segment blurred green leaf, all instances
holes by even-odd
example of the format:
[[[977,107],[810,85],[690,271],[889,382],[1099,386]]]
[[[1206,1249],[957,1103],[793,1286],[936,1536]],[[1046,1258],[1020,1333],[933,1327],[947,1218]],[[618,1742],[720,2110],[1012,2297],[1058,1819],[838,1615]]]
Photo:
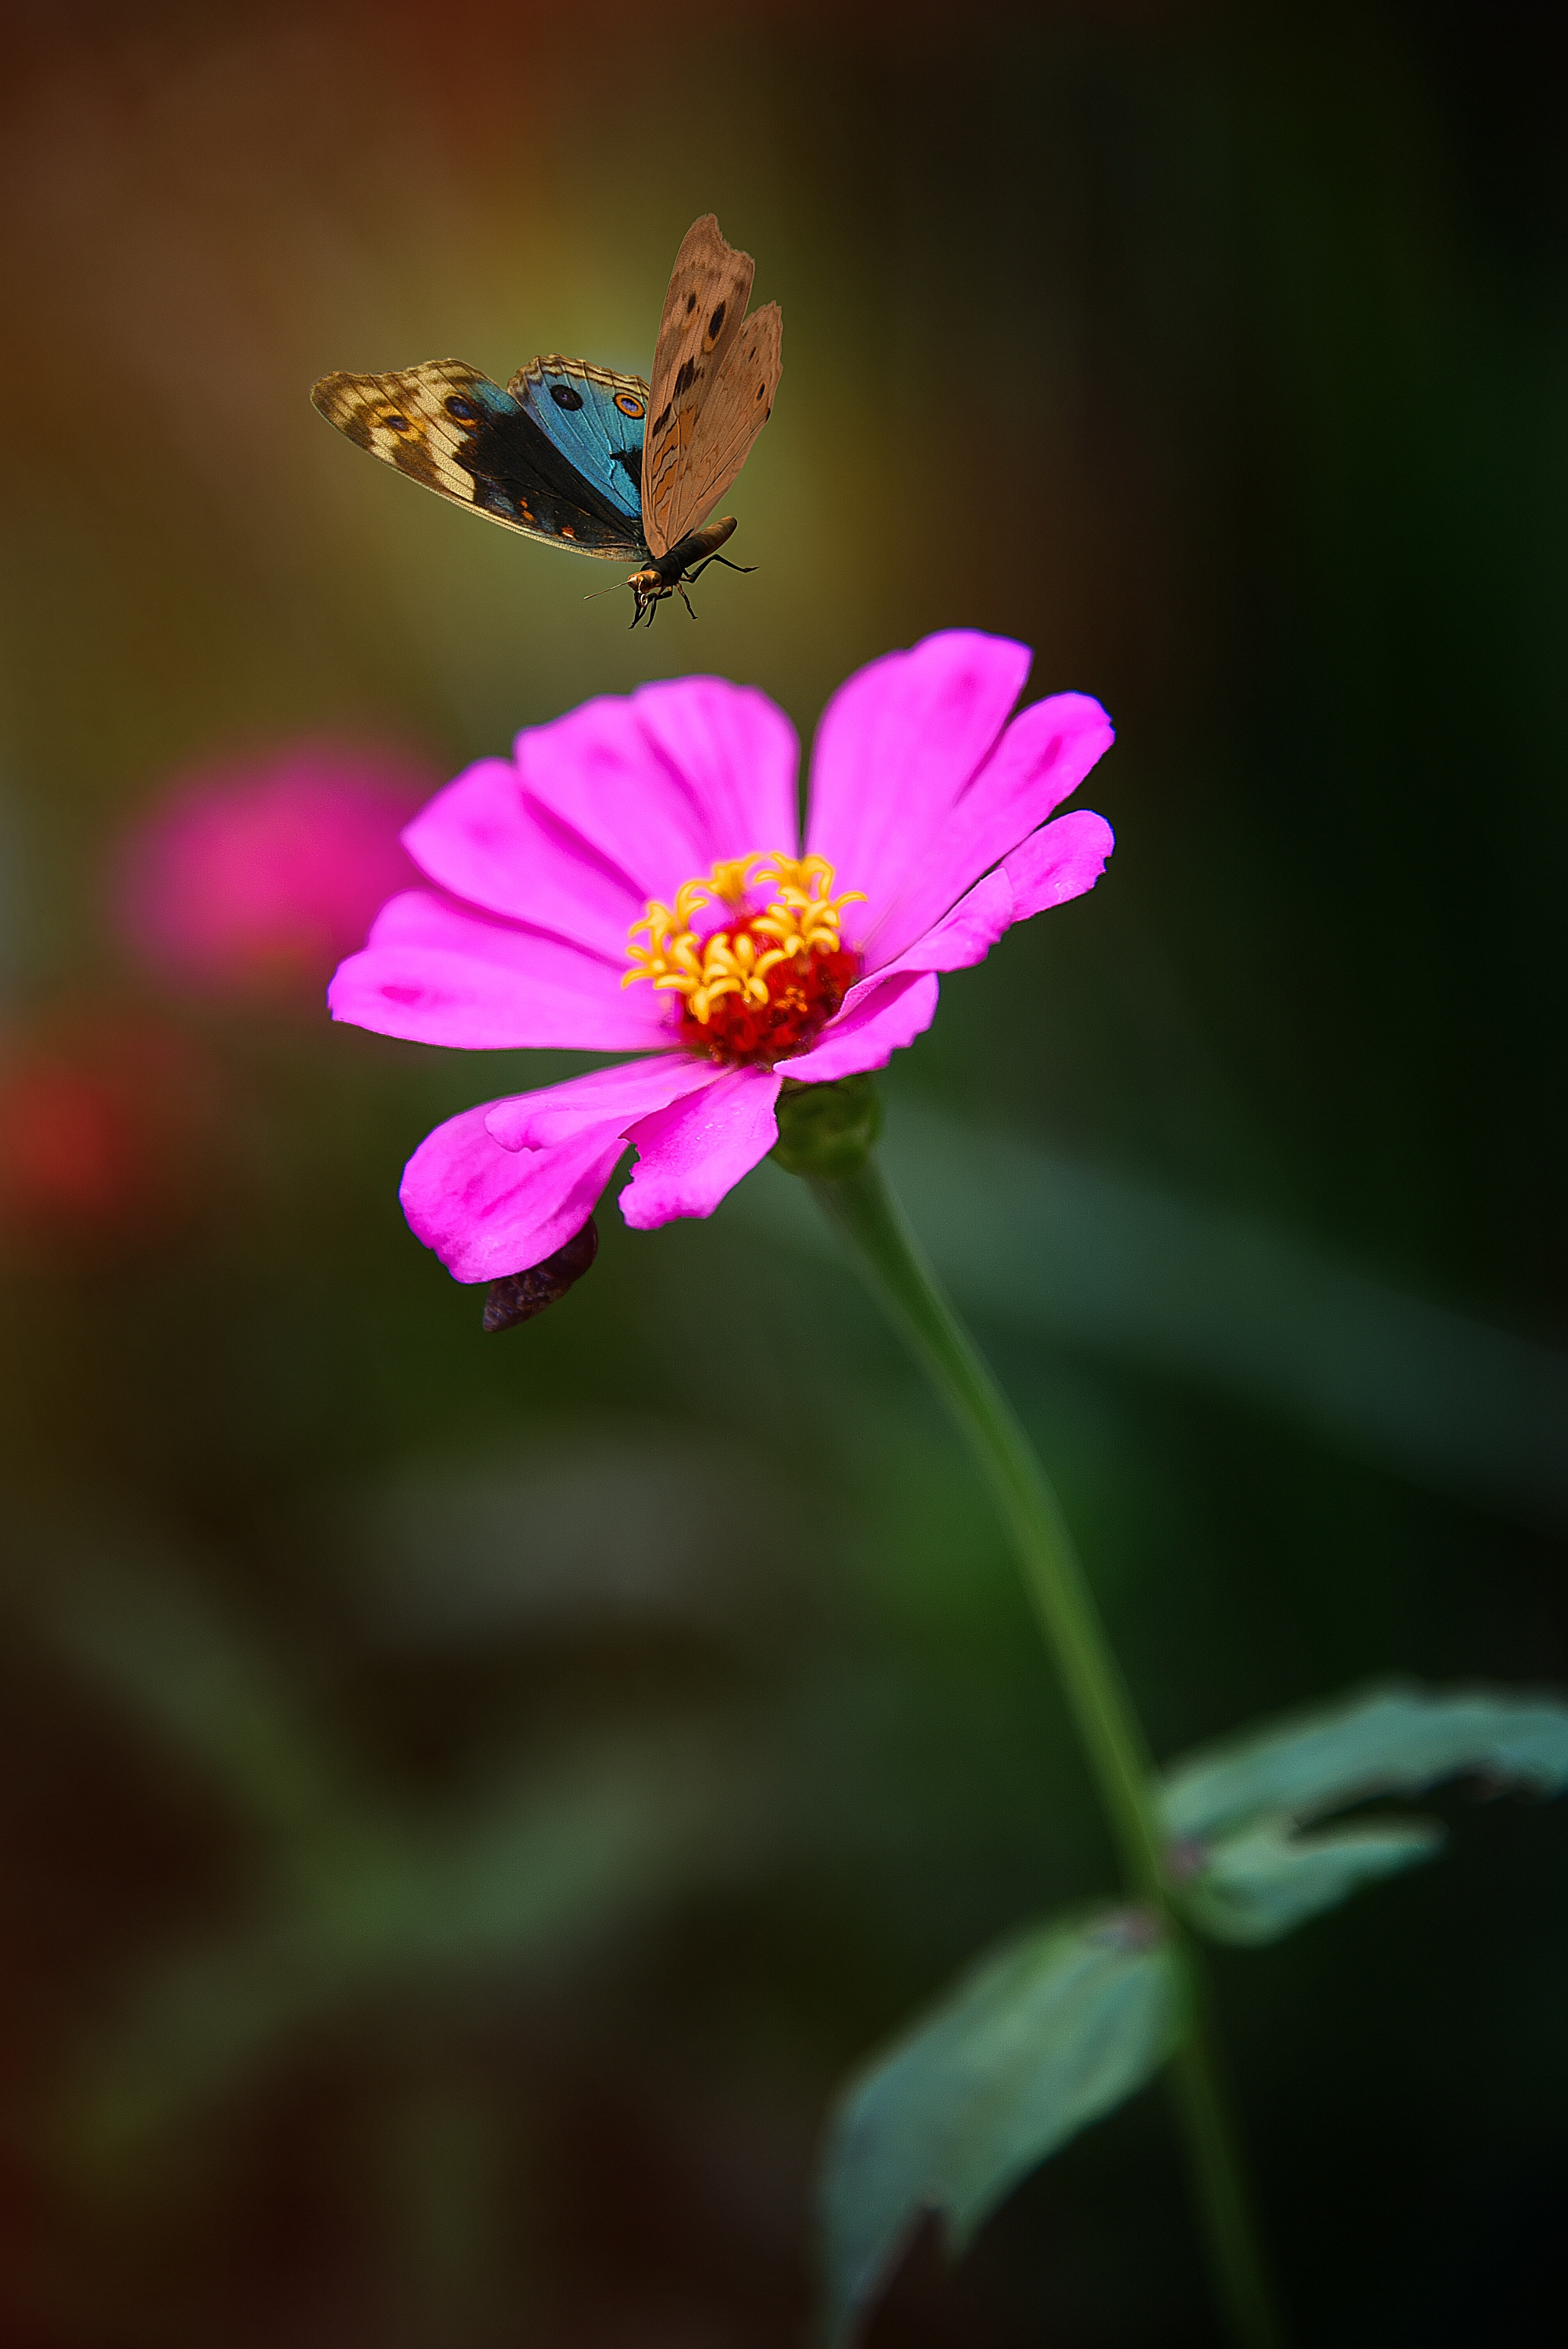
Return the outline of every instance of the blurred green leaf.
[[[349,2014],[356,2003],[401,1993],[437,1997],[565,1953],[647,1909],[693,1868],[718,1824],[713,1788],[734,1789],[734,1768],[715,1769],[713,1753],[675,1742],[589,1747],[532,1772],[478,1817],[417,1832],[367,1815],[356,1833],[340,1835],[323,1866],[263,1897],[244,1928],[169,1958],[149,1973],[80,2076],[67,2127],[73,2143],[98,2165],[136,2154],[315,2021]]]
[[[1568,1704],[1484,1690],[1436,1694],[1412,1688],[1385,1687],[1243,1735],[1172,1764],[1161,1777],[1160,1799],[1187,1909],[1216,1939],[1254,1944],[1274,1940],[1368,1882],[1430,1857],[1444,1839],[1440,1825],[1418,1818],[1383,1818],[1314,1835],[1298,1834],[1301,1826],[1364,1799],[1419,1791],[1459,1775],[1474,1775],[1549,1794],[1568,1785]]]
[[[556,1429],[547,1444],[522,1441],[409,1461],[367,1485],[341,1488],[324,1516],[337,1552],[355,1560],[355,1592],[361,1617],[378,1643],[432,1647],[581,1627],[666,1623],[735,1633],[764,1608],[778,1568],[787,1502],[765,1459],[752,1459],[740,1445],[696,1442],[676,1426],[606,1421],[590,1427]],[[728,1537],[737,1522],[749,1528],[748,1574],[735,1574]]]
[[[1172,1764],[1161,1775],[1161,1801],[1166,1825],[1175,1837],[1204,1837],[1247,1818],[1277,1812],[1309,1818],[1377,1795],[1418,1792],[1455,1775],[1475,1774],[1553,1794],[1568,1785],[1568,1703],[1486,1689],[1429,1693],[1413,1686],[1385,1685],[1248,1732]]]
[[[440,2001],[487,1974],[506,1974],[573,1949],[645,1911],[715,1850],[752,1783],[731,1749],[697,1733],[579,1736],[541,1754],[466,1810],[418,1814],[358,1780],[299,1702],[283,1661],[161,1554],[83,1539],[84,1562],[56,1574],[41,1611],[52,1643],[233,1802],[260,1836],[242,1919],[161,1955],[132,1984],[67,2096],[67,2140],[97,2167],[135,2156],[308,2027],[391,1994]]]
[[[965,1309],[1045,1339],[1202,1385],[1261,1408],[1439,1491],[1459,1493],[1555,1530],[1568,1524],[1568,1362],[1560,1351],[1373,1280],[1257,1216],[1202,1203],[1160,1185],[921,1108],[895,1094],[889,1104],[886,1159],[897,1190],[940,1272]],[[731,1215],[793,1249],[827,1255],[832,1238],[800,1189],[765,1164],[736,1195]]]
[[[1179,2041],[1181,2021],[1181,1977],[1151,1917],[1136,1909],[1097,1909],[1036,1927],[985,1958],[851,2085],[841,2104],[827,2157],[824,2187],[830,2342],[843,2343],[923,2211],[941,2213],[954,2249],[962,2250],[991,2210],[1023,2177],[1095,2119],[1115,2108],[1153,2075]]]
[[[1308,1837],[1296,1836],[1291,1817],[1276,1816],[1260,1820],[1205,1848],[1205,1860],[1185,1890],[1183,1905],[1194,1922],[1217,1940],[1258,1945],[1281,1938],[1313,1915],[1338,1904],[1361,1886],[1435,1856],[1445,1839],[1439,1822],[1419,1818],[1387,1819]]]
[[[111,1573],[99,1565],[57,1578],[43,1611],[51,1640],[161,1737],[189,1757],[258,1825],[287,1841],[319,1837],[347,1800],[337,1773],[255,1640],[225,1617],[193,1583],[130,1552]]]

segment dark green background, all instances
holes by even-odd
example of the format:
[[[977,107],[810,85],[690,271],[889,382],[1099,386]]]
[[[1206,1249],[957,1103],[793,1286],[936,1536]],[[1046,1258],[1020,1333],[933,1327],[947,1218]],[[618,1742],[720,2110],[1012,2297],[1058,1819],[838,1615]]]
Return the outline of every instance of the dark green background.
[[[323,730],[412,743],[441,774],[586,695],[699,666],[764,685],[803,729],[851,667],[944,624],[1005,629],[1037,647],[1034,686],[1099,694],[1121,739],[1087,792],[1121,842],[1106,883],[946,985],[939,1024],[887,1079],[892,1111],[965,1120],[977,1187],[947,1212],[983,1226],[997,1136],[1179,1209],[1173,1229],[1261,1232],[1300,1270],[1261,1348],[1305,1345],[1318,1267],[1365,1275],[1372,1320],[1412,1296],[1460,1315],[1426,1375],[1422,1323],[1366,1412],[1293,1409],[1243,1347],[1223,1377],[1122,1311],[975,1313],[1057,1476],[1158,1752],[1376,1673],[1562,1680],[1563,1488],[1508,1431],[1550,1400],[1546,1354],[1487,1350],[1483,1324],[1547,1346],[1559,1330],[1565,322],[1562,55],[1546,10],[1484,5],[449,11],[390,6],[15,12],[6,25],[3,821],[5,1050],[150,1067],[146,1196],[93,1224],[4,1234],[3,2337],[28,2348],[715,2349],[798,2341],[810,2299],[809,2166],[833,2083],[993,1933],[1112,1881],[1108,1848],[985,1500],[848,1273],[793,1245],[785,1178],[767,1170],[712,1223],[628,1236],[609,1210],[598,1268],[556,1314],[500,1340],[403,1227],[400,1161],[436,1117],[551,1070],[385,1043],[294,1011],[162,997],[113,943],[102,880],[119,831],[177,770]],[[1450,1856],[1268,1951],[1219,1961],[1224,2021],[1285,2292],[1304,2344],[1548,2342],[1564,2149],[1564,1816],[1459,1795]],[[698,607],[634,637],[592,574],[465,519],[354,456],[305,404],[314,376],[457,352],[502,377],[538,348],[645,367],[667,263],[692,216],[713,208],[787,317],[783,390],[735,499],[752,579],[711,574]],[[1204,2344],[1215,2333],[1174,2146],[1157,2093],[1095,2131],[1017,2194],[953,2276],[919,2243],[872,2334],[877,2344]],[[1128,1231],[1071,1212],[1056,1246],[1115,1268]],[[1223,1319],[1198,1241],[1171,1275]]]

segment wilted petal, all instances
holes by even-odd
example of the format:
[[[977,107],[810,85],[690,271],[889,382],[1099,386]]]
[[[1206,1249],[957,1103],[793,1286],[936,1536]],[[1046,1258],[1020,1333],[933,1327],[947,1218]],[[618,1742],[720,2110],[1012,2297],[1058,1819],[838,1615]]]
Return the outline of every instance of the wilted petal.
[[[659,1112],[630,1129],[628,1136],[640,1154],[631,1180],[621,1195],[622,1214],[630,1227],[650,1230],[676,1217],[709,1216],[726,1194],[772,1149],[778,1133],[775,1105],[782,1083],[779,1074],[757,1066],[732,1069],[701,1093]]]
[[[487,1104],[448,1120],[425,1139],[406,1165],[399,1195],[408,1224],[459,1281],[477,1282],[498,1278],[539,1262],[565,1243],[586,1221],[625,1145],[614,1128],[593,1127],[550,1150],[510,1152],[495,1142],[486,1127]]]

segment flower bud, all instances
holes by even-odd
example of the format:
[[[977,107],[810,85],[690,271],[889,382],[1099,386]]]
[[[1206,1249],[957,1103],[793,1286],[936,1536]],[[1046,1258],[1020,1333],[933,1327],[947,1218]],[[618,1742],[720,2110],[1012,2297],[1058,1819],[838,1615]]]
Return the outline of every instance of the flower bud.
[[[809,1177],[838,1179],[858,1173],[881,1133],[881,1103],[869,1074],[855,1074],[832,1082],[811,1084],[785,1081],[777,1106],[779,1140],[771,1154],[789,1173]]]

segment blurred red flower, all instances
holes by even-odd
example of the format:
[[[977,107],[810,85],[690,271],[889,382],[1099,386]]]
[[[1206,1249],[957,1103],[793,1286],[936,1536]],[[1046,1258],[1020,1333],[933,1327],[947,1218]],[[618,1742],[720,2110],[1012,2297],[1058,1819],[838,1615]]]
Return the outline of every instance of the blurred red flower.
[[[289,743],[260,757],[202,770],[178,781],[133,824],[123,842],[112,880],[117,926],[140,961],[167,978],[231,994],[301,996],[325,984],[339,957],[359,942],[380,905],[417,877],[398,841],[399,829],[441,778],[405,750],[331,741]]]
[[[223,1123],[223,1081],[202,1047],[154,1019],[101,1001],[77,1001],[0,1037],[0,1247],[10,1259],[53,1265],[106,1244],[119,1253],[129,1245],[157,1240],[185,1223],[201,1196]]]

